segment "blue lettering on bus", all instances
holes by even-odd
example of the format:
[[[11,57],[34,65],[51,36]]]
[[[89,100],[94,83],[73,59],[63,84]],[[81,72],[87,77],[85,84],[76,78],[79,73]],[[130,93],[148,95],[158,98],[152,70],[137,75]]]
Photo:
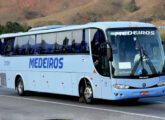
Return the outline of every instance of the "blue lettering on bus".
[[[64,58],[63,57],[59,58],[55,57],[57,58],[30,58],[29,61],[29,68],[37,68],[52,69],[62,69],[63,67],[63,62]]]
[[[55,58],[54,61],[54,68],[58,68],[58,62],[59,62],[58,58]]]
[[[38,58],[36,58],[35,61],[35,68],[38,68]]]
[[[42,58],[39,58],[38,63],[38,68],[42,68]]]
[[[46,62],[47,64],[47,58],[43,58],[43,68],[47,68],[46,65],[47,67]]]
[[[53,68],[53,58],[50,58],[49,61],[49,67],[47,68]]]
[[[34,63],[35,59],[33,58],[32,57],[29,61],[29,68],[34,68],[34,65],[35,61]]]
[[[62,69],[63,67],[63,58],[60,58],[59,61],[59,68]]]

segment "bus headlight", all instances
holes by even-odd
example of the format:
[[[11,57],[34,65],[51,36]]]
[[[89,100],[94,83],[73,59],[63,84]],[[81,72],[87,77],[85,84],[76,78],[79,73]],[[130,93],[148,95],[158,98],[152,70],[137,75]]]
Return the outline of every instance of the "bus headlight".
[[[160,83],[156,85],[160,87],[161,86],[165,86],[165,80],[164,82],[160,82]]]
[[[127,85],[122,85],[114,84],[114,86],[113,84],[114,88],[121,89],[129,89],[131,87]]]

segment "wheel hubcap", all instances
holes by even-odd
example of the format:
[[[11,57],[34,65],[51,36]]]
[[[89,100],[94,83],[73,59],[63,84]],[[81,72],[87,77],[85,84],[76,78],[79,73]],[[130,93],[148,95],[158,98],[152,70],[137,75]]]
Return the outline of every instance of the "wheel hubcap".
[[[85,98],[90,99],[92,96],[92,89],[89,87],[87,87],[84,92],[84,94]]]
[[[23,85],[21,81],[20,83],[19,81],[18,88],[19,93],[22,93],[23,89]]]

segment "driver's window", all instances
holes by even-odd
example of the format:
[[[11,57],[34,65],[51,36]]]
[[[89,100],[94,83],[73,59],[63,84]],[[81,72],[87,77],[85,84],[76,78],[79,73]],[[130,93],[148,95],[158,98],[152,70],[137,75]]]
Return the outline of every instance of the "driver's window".
[[[104,76],[109,76],[109,62],[107,56],[107,45],[104,43],[106,42],[104,34],[101,30],[97,29],[91,29],[91,44],[92,54],[93,60],[95,67],[99,74],[103,75]]]

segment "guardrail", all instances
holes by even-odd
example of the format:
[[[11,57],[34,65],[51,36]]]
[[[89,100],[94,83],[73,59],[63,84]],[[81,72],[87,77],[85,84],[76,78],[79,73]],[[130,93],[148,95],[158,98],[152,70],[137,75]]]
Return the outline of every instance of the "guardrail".
[[[161,26],[159,27],[157,28],[159,29],[165,29],[165,26]]]

